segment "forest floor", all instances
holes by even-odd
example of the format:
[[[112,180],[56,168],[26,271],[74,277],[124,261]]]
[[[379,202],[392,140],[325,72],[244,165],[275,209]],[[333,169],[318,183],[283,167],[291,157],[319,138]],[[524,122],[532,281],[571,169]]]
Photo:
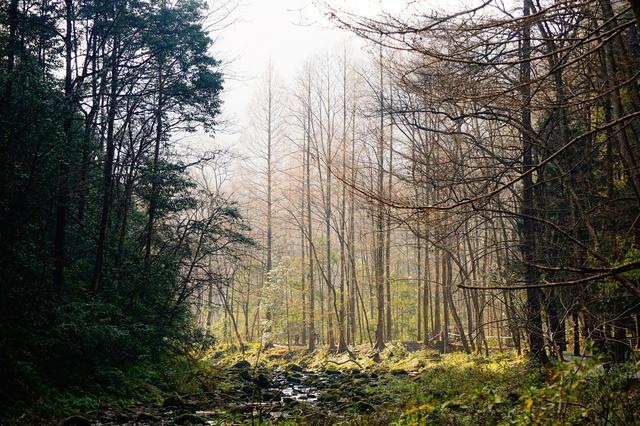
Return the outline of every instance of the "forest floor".
[[[255,347],[242,354],[231,350],[209,351],[197,361],[198,365],[177,393],[160,393],[146,401],[98,405],[93,409],[59,420],[59,424],[83,426],[91,424],[112,425],[120,424],[141,425],[199,424],[222,425],[249,424],[355,424],[359,425],[460,424],[636,424],[640,397],[640,385],[634,376],[640,366],[632,363],[616,374],[602,372],[602,365],[583,360],[561,363],[544,370],[528,365],[524,359],[511,352],[498,353],[489,357],[459,353],[441,355],[434,351],[418,349],[416,344],[390,344],[378,357],[364,349],[350,354],[334,354],[321,349],[311,356],[301,347],[291,349],[277,346],[265,351]]]

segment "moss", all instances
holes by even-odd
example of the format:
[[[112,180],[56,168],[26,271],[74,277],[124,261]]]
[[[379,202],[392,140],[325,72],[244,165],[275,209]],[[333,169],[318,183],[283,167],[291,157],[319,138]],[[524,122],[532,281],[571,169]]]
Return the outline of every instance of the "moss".
[[[78,415],[74,415],[74,416],[69,417],[62,422],[62,426],[89,426],[91,425],[91,421],[87,418],[83,416]]]
[[[180,425],[199,425],[206,424],[206,421],[201,417],[194,414],[192,414],[186,413],[188,414],[183,414],[177,417],[174,421],[175,424]]]

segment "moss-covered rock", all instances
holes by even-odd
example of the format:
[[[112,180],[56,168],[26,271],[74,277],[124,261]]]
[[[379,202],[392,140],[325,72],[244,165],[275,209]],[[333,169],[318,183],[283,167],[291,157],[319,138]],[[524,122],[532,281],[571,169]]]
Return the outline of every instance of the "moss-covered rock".
[[[136,420],[136,421],[141,422],[159,422],[161,419],[157,416],[153,414],[145,412],[142,412],[137,415]]]
[[[69,417],[62,422],[62,426],[89,426],[93,423],[87,418],[83,416],[78,415],[74,415]]]
[[[303,369],[300,365],[293,363],[291,364],[289,364],[286,368],[287,371],[294,372],[302,372],[303,370]]]
[[[247,361],[246,360],[242,360],[237,362],[232,366],[232,368],[241,370],[243,369],[247,369],[251,368],[251,364]]]
[[[163,402],[162,406],[165,408],[178,407],[184,405],[184,401],[178,396],[171,396],[167,398]]]
[[[187,414],[183,414],[174,419],[174,424],[181,425],[199,425],[206,424],[206,421],[201,417],[197,415],[188,413]]]
[[[261,373],[256,376],[255,381],[256,385],[262,389],[266,389],[272,387],[271,382],[268,377],[265,374]]]

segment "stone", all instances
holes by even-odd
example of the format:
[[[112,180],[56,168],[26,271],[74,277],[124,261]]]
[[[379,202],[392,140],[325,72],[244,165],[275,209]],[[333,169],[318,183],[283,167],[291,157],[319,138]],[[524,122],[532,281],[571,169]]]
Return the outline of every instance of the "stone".
[[[357,410],[362,413],[371,413],[376,410],[374,408],[371,404],[363,401],[361,401],[357,403]]]
[[[287,376],[287,381],[292,384],[299,384],[301,383],[301,379],[297,377],[293,376],[289,376],[288,378]]]
[[[271,387],[271,383],[269,379],[264,374],[261,373],[255,378],[255,382],[257,386],[263,389],[267,389],[267,388]]]
[[[118,412],[115,417],[115,421],[120,424],[125,423],[126,423],[132,420],[132,414],[127,412]]]
[[[62,426],[89,426],[91,425],[91,421],[85,417],[83,416],[78,415],[74,415],[74,416],[69,417],[62,422]]]
[[[367,375],[360,370],[356,369],[352,369],[350,372],[351,376],[355,378],[367,377],[365,376]]]
[[[206,424],[206,421],[201,417],[197,415],[188,413],[187,414],[183,414],[174,419],[174,424],[181,425],[201,425]]]
[[[238,372],[238,377],[243,380],[248,381],[252,379],[251,373],[247,369],[243,369]]]
[[[255,390],[254,386],[248,384],[243,386],[242,387],[239,391],[241,393],[245,395],[251,395],[253,394]]]
[[[163,403],[162,405],[164,408],[177,407],[184,405],[184,403],[182,399],[178,396],[171,396],[167,398],[166,398]]]
[[[331,390],[321,393],[318,399],[323,402],[337,402],[340,397],[340,395],[336,392]]]
[[[160,421],[160,418],[154,415],[149,413],[142,412],[137,415],[136,420],[136,421],[143,422],[156,422]]]
[[[296,364],[289,364],[287,368],[288,371],[301,372],[303,371],[303,368],[300,366]]]
[[[281,396],[279,392],[278,391],[274,391],[266,390],[268,391],[263,391],[261,395],[263,401],[270,401],[274,402],[279,401],[281,400]]]
[[[233,365],[232,368],[237,369],[247,369],[251,368],[251,364],[247,361],[245,360],[241,360]]]

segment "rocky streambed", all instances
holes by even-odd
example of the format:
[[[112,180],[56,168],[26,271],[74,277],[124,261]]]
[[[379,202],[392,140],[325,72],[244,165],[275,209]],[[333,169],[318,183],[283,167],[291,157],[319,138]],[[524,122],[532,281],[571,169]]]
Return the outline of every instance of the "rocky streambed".
[[[374,412],[376,406],[386,403],[376,390],[392,377],[403,376],[407,374],[404,370],[393,371],[387,374],[379,374],[358,369],[340,370],[328,368],[320,370],[308,370],[295,364],[275,368],[271,370],[254,368],[247,361],[240,361],[229,368],[214,390],[192,395],[177,395],[167,398],[162,404],[140,403],[124,408],[104,406],[95,411],[71,417],[63,421],[64,426],[107,425],[153,425],[238,424],[255,422],[276,423],[287,420],[296,420],[317,424],[330,424],[355,414],[365,414]]]

